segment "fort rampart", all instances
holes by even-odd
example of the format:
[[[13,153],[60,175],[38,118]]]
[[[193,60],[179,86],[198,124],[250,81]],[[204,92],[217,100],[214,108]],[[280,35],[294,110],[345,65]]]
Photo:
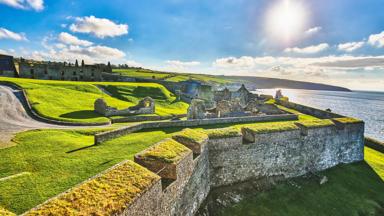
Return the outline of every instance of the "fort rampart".
[[[310,125],[294,122],[283,122],[287,127],[282,130],[275,128],[263,130],[254,126],[244,126],[240,132],[226,132],[222,129],[206,130],[198,136],[184,130],[170,139],[165,140],[135,155],[135,162],[146,168],[148,172],[159,176],[139,191],[133,192],[133,199],[114,211],[114,215],[194,215],[207,196],[211,188],[237,183],[249,180],[265,179],[277,177],[284,179],[302,175],[307,173],[320,171],[342,163],[350,163],[363,160],[364,140],[364,122],[345,118],[335,118],[330,120],[326,120],[326,124],[318,124]],[[25,214],[34,216],[36,212],[54,213],[59,209],[69,210],[81,213],[87,206],[81,208],[77,205],[82,193],[76,195],[76,200],[70,200],[65,207],[56,205],[52,209],[52,203],[61,203],[56,200],[67,199],[74,189],[73,189],[50,200]],[[172,144],[172,153],[178,156],[172,159],[158,153],[166,149],[167,142]],[[92,195],[99,193],[108,194],[108,187],[103,186],[103,190],[94,187]],[[124,191],[124,185],[132,185],[132,182],[121,182]],[[140,175],[150,175],[135,173],[133,181]],[[119,169],[124,165],[117,165],[112,170]],[[137,166],[132,162],[131,166]],[[91,206],[95,209],[99,207]]]

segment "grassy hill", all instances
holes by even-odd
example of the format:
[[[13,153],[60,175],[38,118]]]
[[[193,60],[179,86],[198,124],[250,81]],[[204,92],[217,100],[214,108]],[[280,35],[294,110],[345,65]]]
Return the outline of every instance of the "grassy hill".
[[[225,76],[221,75],[217,76],[202,74],[179,73],[167,72],[154,71],[146,69],[138,69],[133,68],[129,69],[114,69],[112,73],[119,73],[119,74],[131,77],[140,78],[171,81],[176,82],[184,81],[190,79],[212,84],[229,84],[233,83],[242,84],[246,84],[249,88],[256,89],[256,88],[261,89],[281,88],[296,89],[323,90],[336,91],[350,91],[349,89],[341,87],[318,83],[306,82],[285,79],[269,78],[265,77],[245,76]]]
[[[80,82],[62,81],[40,80],[0,77],[0,81],[6,81],[16,84],[25,90],[29,101],[35,111],[42,116],[52,119],[70,122],[85,122],[90,123],[99,122],[108,122],[107,118],[93,111],[94,101],[98,98],[104,98],[108,105],[121,109],[136,105],[139,100],[147,96],[154,98],[156,103],[156,115],[185,114],[188,106],[188,104],[176,100],[176,97],[163,86],[159,84],[151,83],[93,82]],[[100,86],[110,91],[111,95],[107,94],[97,87]]]
[[[211,75],[198,74],[180,73],[166,72],[154,71],[146,69],[137,69],[131,68],[133,69],[115,69],[114,68],[113,73],[118,73],[122,75],[131,77],[140,78],[160,80],[163,80],[172,82],[176,82],[185,81],[190,79],[200,81],[207,83],[216,84],[226,84],[235,81],[235,79],[228,78],[215,76]]]
[[[325,175],[329,179],[328,182],[322,185],[319,184],[320,178],[313,176],[308,178],[302,177],[293,179],[289,182],[278,185],[271,190],[257,193],[247,192],[251,195],[233,206],[222,210],[219,215],[257,215],[280,216],[298,216],[317,215],[326,216],[330,215],[335,216],[343,216],[384,215],[384,154],[367,147],[365,149],[365,161],[352,164],[340,165],[320,173],[320,175]]]

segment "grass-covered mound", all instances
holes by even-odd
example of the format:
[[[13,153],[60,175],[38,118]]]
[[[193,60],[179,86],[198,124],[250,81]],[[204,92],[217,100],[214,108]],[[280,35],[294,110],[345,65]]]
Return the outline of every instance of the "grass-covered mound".
[[[296,130],[300,128],[293,123],[295,122],[289,121],[285,122],[277,122],[265,123],[251,124],[248,125],[243,127],[244,130],[249,130],[255,133],[264,133],[277,132],[281,131]]]
[[[188,128],[185,129],[175,134],[173,137],[176,140],[184,140],[188,142],[201,143],[202,143],[208,139],[208,135],[202,131]]]
[[[236,81],[232,79],[227,77],[223,77],[201,74],[176,73],[168,72],[166,72],[154,71],[146,69],[137,69],[131,68],[133,69],[114,69],[112,73],[116,73],[130,77],[141,78],[159,80],[163,80],[173,82],[179,82],[183,81],[192,80],[200,81],[206,83],[223,84],[228,83]]]
[[[91,123],[95,122],[99,123],[104,122],[108,122],[108,119],[94,112],[94,101],[98,98],[104,98],[108,105],[122,109],[135,105],[141,99],[147,96],[154,98],[156,103],[156,114],[160,115],[179,114],[186,113],[188,105],[183,102],[176,102],[174,97],[163,85],[152,83],[130,83],[108,82],[82,82],[62,81],[40,80],[0,77],[0,81],[7,81],[16,84],[25,89],[29,101],[35,111],[40,115],[52,119],[70,122],[86,122]],[[110,96],[97,87],[97,85],[106,86],[108,90],[111,90],[112,95]]]
[[[160,177],[131,161],[126,161],[105,172],[99,176],[84,183],[72,189],[67,193],[61,195],[51,200],[38,208],[31,211],[26,214],[27,216],[38,215],[112,215],[120,213],[137,197],[142,193],[156,181],[160,179]]]
[[[304,178],[304,177],[293,179],[295,185],[288,182],[277,185],[274,189],[264,192],[260,192],[248,197],[231,207],[223,210],[220,215],[254,215],[277,216],[299,216],[316,215],[323,216],[370,215],[384,215],[384,154],[370,149],[366,147],[365,154],[365,162],[338,166],[322,172],[321,175],[325,175],[329,179],[327,183],[320,185],[318,177]]]
[[[0,215],[3,216],[14,216],[17,215],[7,210],[0,206]]]
[[[228,128],[217,129],[213,129],[207,130],[204,132],[208,134],[209,139],[220,139],[225,138],[238,137],[242,135],[239,129],[240,128],[230,127],[226,127]]]
[[[176,101],[176,97],[168,90],[164,86],[156,84],[149,84],[144,83],[139,86],[135,85],[125,85],[115,84],[109,83],[107,86],[106,84],[100,85],[111,94],[111,96],[120,100],[129,102],[135,104],[139,103],[139,100],[147,96],[149,96],[155,100],[155,111],[157,115],[164,116],[174,114],[176,115],[181,114],[186,114],[188,106],[188,104],[184,102],[180,101]]]
[[[331,126],[335,126],[335,125],[332,120],[328,119],[318,119],[314,120],[307,120],[299,121],[298,123],[303,126],[307,128],[315,128]]]
[[[167,163],[174,163],[180,160],[183,156],[187,155],[190,151],[188,148],[183,145],[172,139],[166,139],[149,148],[139,154],[139,158],[142,160],[152,160],[161,161]]]
[[[7,178],[6,180],[0,182],[0,206],[11,211],[19,214],[70,188],[75,185],[93,176],[126,159],[132,160],[135,154],[166,138],[171,137],[174,131],[170,130],[156,131],[146,131],[135,133],[106,142],[105,145],[93,146],[93,134],[103,129],[98,129],[84,130],[36,130],[19,133],[14,140],[18,145],[4,149],[0,149],[0,179]],[[17,175],[21,173],[28,173],[28,175]]]

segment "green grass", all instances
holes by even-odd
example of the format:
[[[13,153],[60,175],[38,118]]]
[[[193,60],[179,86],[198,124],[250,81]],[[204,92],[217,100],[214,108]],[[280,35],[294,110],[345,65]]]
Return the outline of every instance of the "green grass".
[[[384,153],[382,152],[377,151],[368,147],[365,147],[365,160],[372,168],[383,181],[384,181]]]
[[[114,98],[136,104],[140,101],[139,100],[147,96],[152,97],[155,101],[155,114],[162,116],[167,116],[173,114],[186,114],[188,106],[188,104],[184,102],[180,101],[176,101],[176,97],[164,87],[156,84],[151,85],[157,85],[157,87],[153,88],[149,86],[142,85],[138,86],[134,86],[114,84],[108,85],[102,85],[107,91],[111,93]]]
[[[29,171],[30,175],[23,175],[0,182],[0,206],[19,214],[41,203],[51,197],[70,188],[76,184],[105,170],[115,164],[127,159],[131,160],[136,153],[145,149],[159,141],[172,136],[174,129],[165,129],[161,131],[145,131],[132,134],[106,142],[102,145],[93,146],[93,138],[92,134],[103,129],[94,129],[90,130],[36,130],[18,133],[14,140],[18,145],[4,149],[0,149],[0,178],[2,178]]]
[[[313,120],[303,120],[299,121],[299,123],[307,128],[316,128],[321,127],[332,126],[336,125],[331,121],[333,120],[327,119],[317,119]]]
[[[220,84],[224,84],[233,82],[235,81],[228,78],[209,75],[199,74],[178,73],[154,71],[146,69],[115,69],[114,68],[113,73],[118,73],[122,75],[138,78],[153,79],[170,81],[171,82],[178,82],[190,80],[190,79],[200,81],[205,83]]]
[[[15,214],[11,212],[10,212],[2,207],[0,205],[0,215],[3,216],[15,216]]]
[[[183,145],[172,139],[166,139],[161,141],[155,145],[147,149],[139,154],[139,157],[144,160],[152,160],[161,161],[167,163],[174,163],[178,161],[184,156],[188,154],[191,150],[190,150],[186,147]]]
[[[278,108],[284,111],[285,111],[289,112],[293,114],[297,114],[300,121],[301,120],[315,120],[320,118],[315,117],[310,115],[304,114],[296,110],[285,107],[281,105],[276,104]]]
[[[288,183],[283,183],[278,185],[271,190],[257,193],[249,196],[240,202],[231,207],[222,210],[221,215],[254,215],[277,216],[290,216],[325,215],[340,216],[353,215],[357,216],[364,215],[384,215],[384,154],[365,147],[365,162],[361,162],[345,165],[341,165],[322,172],[321,175],[327,176],[329,181],[321,186],[319,183],[320,179],[318,177],[304,178],[304,177],[292,179],[300,188],[295,187]]]
[[[82,184],[70,190],[71,191],[51,200],[47,203],[37,209],[28,212],[26,215],[30,216],[35,215],[113,215],[122,212],[126,207],[130,203],[141,193],[153,184],[153,182],[160,180],[160,177],[146,169],[131,161],[126,161],[114,167],[101,175]]]
[[[205,130],[205,131],[208,135],[209,138],[212,139],[228,138],[241,136],[242,135],[239,129],[239,128],[232,127],[228,127],[228,128],[219,129],[215,129]]]
[[[176,98],[162,85],[153,83],[135,83],[103,82],[80,82],[39,80],[1,77],[0,81],[6,81],[14,83],[26,90],[27,96],[34,110],[42,116],[52,119],[70,122],[77,122],[98,123],[109,122],[108,118],[102,116],[93,111],[94,101],[98,98],[104,98],[109,106],[117,107],[119,110],[134,105],[141,99],[147,96],[154,98],[156,103],[156,114],[160,115],[179,114],[186,113],[188,104],[179,101],[175,101]],[[103,93],[96,85],[105,86],[107,90],[111,90],[112,96]]]
[[[338,121],[338,122],[346,124],[360,123],[363,121],[358,119],[347,117],[343,117],[345,118],[334,118],[334,120]]]
[[[145,69],[114,69],[113,72],[115,73],[119,73],[119,74],[131,77],[144,78],[148,79],[152,79],[154,75],[155,80],[156,79],[162,79],[167,77],[171,74],[170,73],[162,72],[157,72]]]
[[[244,129],[250,130],[254,132],[255,133],[265,133],[274,132],[291,130],[295,130],[300,129],[292,121],[289,121],[285,122],[277,122],[265,123],[251,124],[247,126],[244,126]]]
[[[208,135],[202,131],[201,130],[193,129],[186,128],[179,132],[174,135],[173,138],[175,138],[175,140],[181,139],[183,140],[187,140],[196,143],[202,143],[206,140],[208,139]]]

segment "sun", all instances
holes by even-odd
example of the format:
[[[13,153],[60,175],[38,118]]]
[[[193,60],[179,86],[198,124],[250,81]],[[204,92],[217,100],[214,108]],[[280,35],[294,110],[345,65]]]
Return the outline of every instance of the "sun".
[[[267,13],[266,21],[267,20],[266,25],[268,33],[271,37],[284,40],[284,42],[288,42],[294,39],[303,33],[307,18],[307,11],[301,1],[297,0],[279,0],[276,4],[272,6],[270,10]]]

